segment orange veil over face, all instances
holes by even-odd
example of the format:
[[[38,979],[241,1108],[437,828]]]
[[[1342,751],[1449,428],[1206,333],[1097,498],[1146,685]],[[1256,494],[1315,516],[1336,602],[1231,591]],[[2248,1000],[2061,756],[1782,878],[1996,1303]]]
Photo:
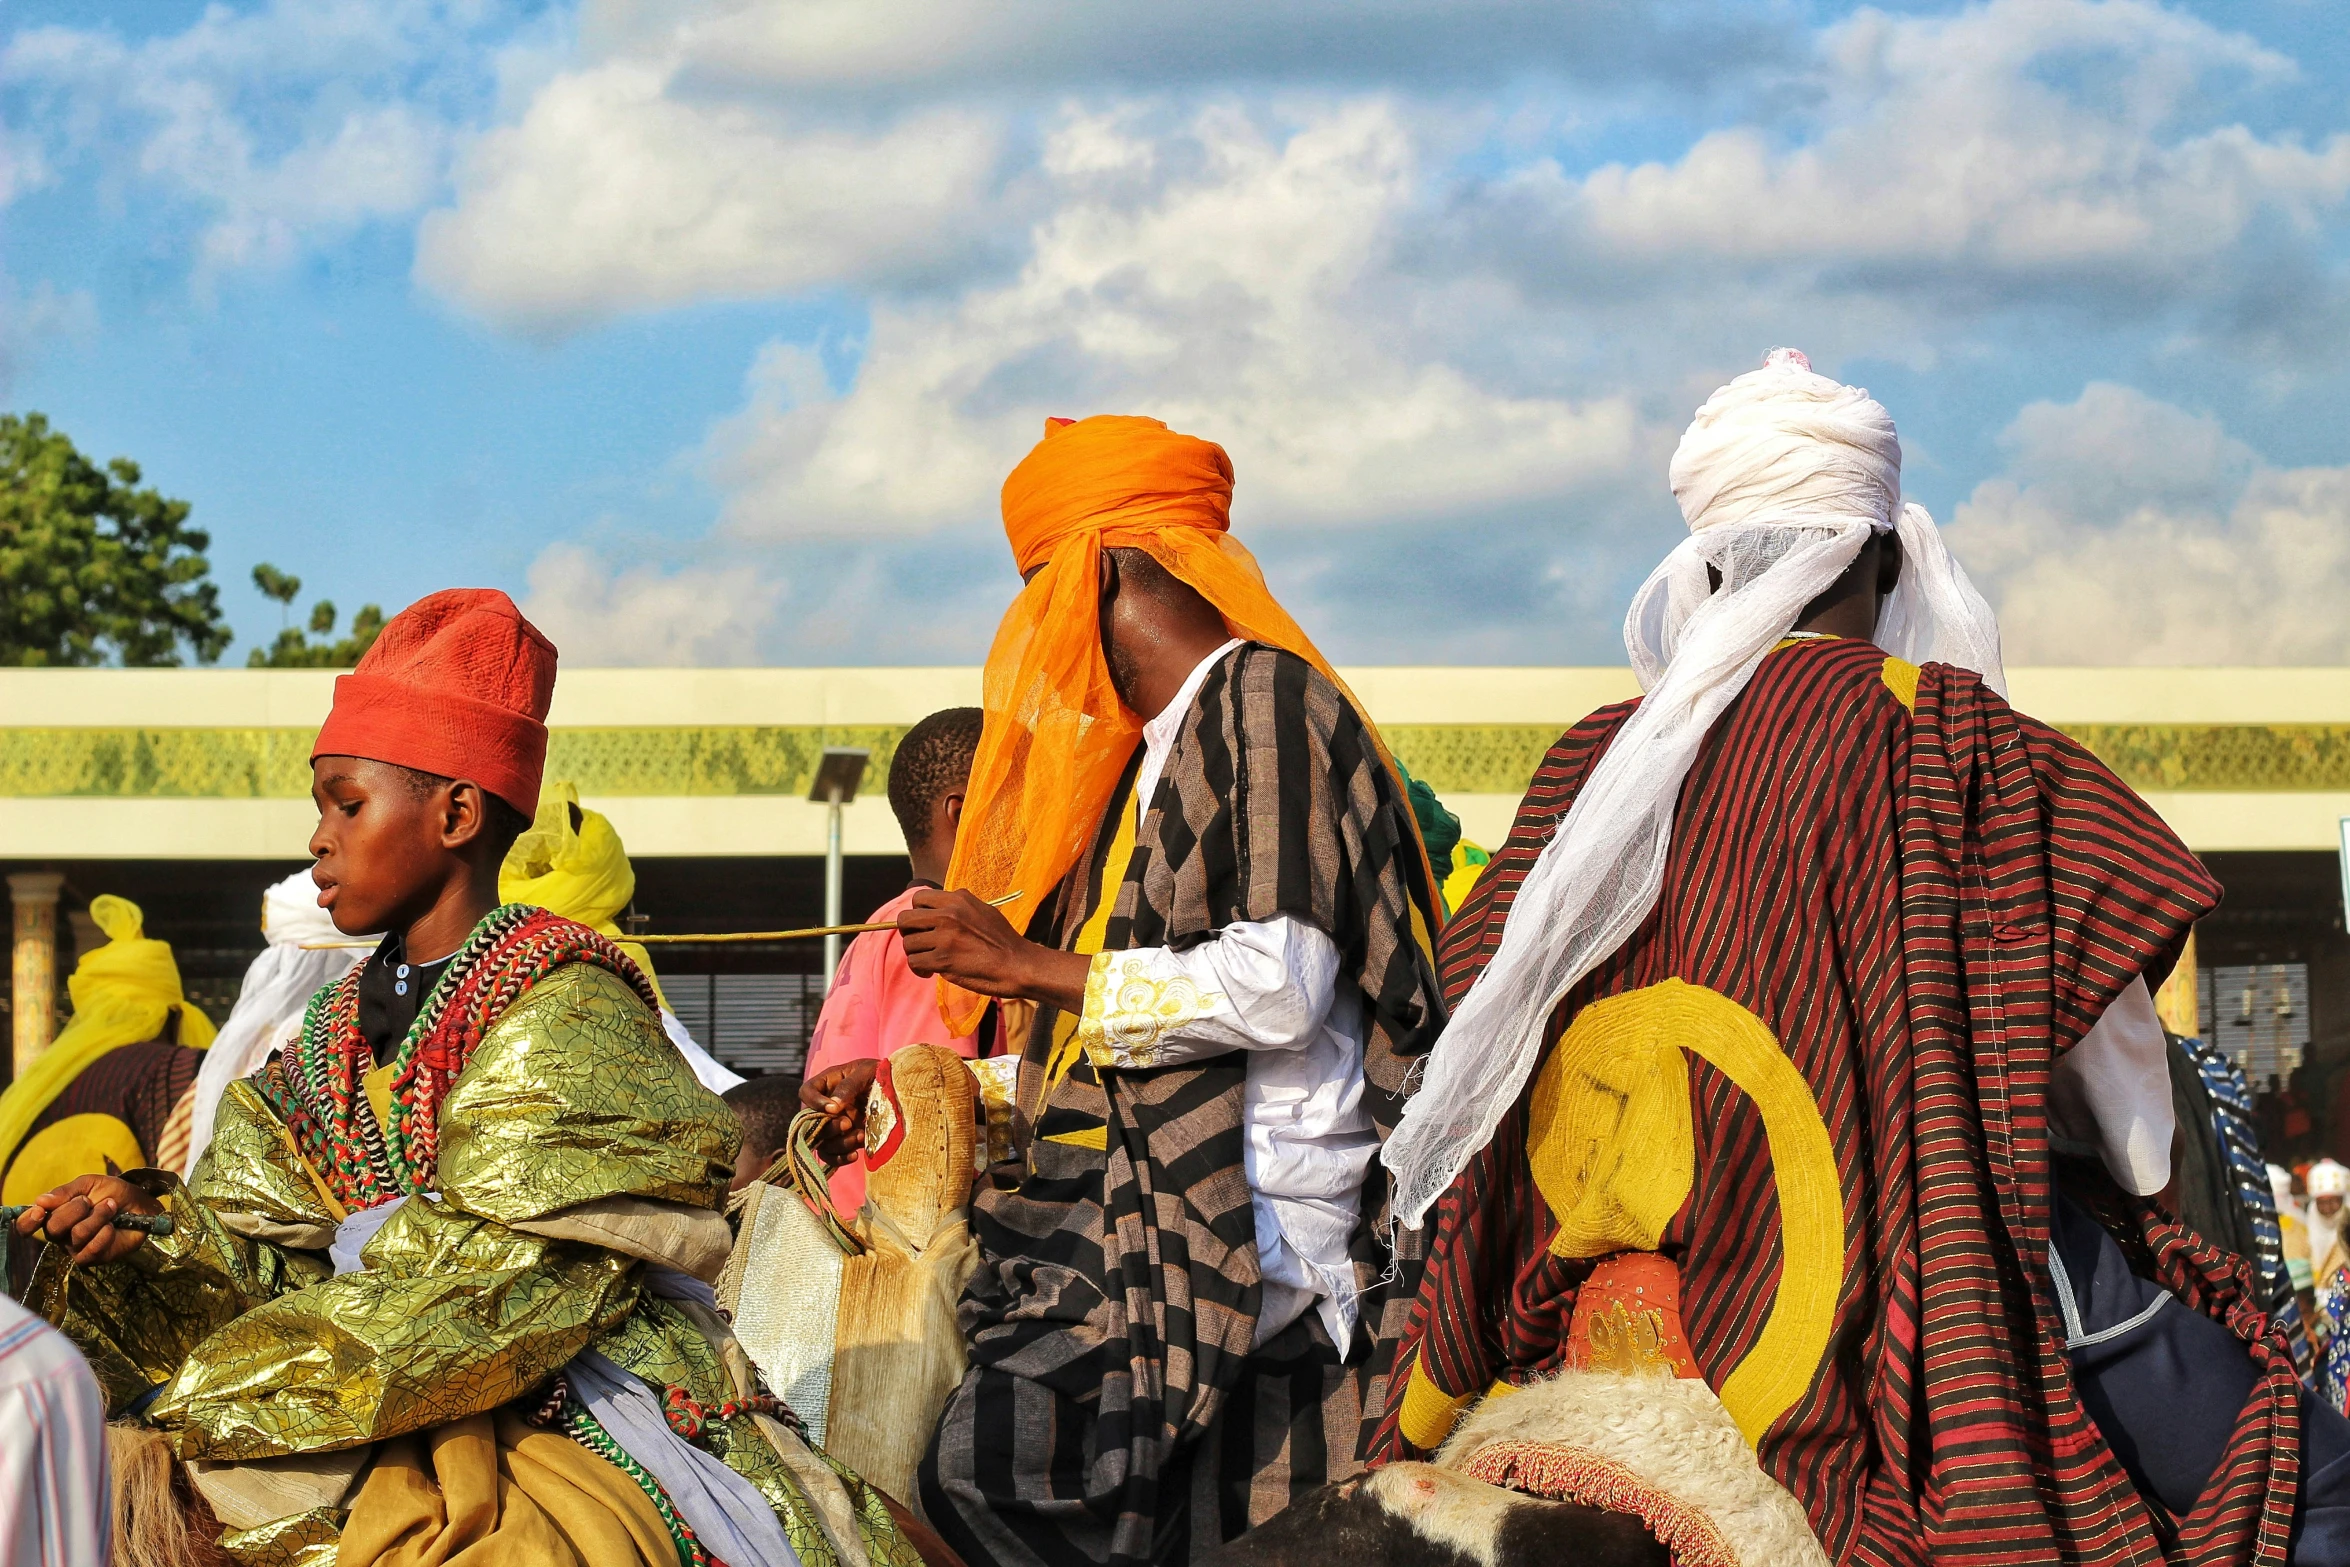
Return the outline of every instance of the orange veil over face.
[[[1140,416],[1097,416],[1078,421],[1049,420],[1044,438],[1012,472],[1002,489],[1002,520],[1021,571],[1041,566],[1004,616],[983,671],[985,726],[971,771],[948,884],[987,899],[1019,892],[1003,913],[1020,930],[1078,862],[1140,738],[1141,721],[1118,699],[1100,636],[1100,554],[1107,547],[1141,549],[1220,611],[1233,635],[1296,653],[1345,692],[1330,664],[1269,592],[1254,556],[1227,532],[1234,471],[1223,448]],[[975,1028],[984,1000],[942,982],[942,1013],[963,1033]]]

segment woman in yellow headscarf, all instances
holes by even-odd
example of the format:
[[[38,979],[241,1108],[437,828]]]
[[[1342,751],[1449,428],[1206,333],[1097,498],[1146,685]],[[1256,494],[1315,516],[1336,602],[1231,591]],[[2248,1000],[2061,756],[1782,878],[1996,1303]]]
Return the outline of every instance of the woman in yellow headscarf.
[[[1391,774],[1395,766],[1369,717],[1304,631],[1273,597],[1252,554],[1228,532],[1234,469],[1223,447],[1144,417],[1103,415],[1080,420],[1048,419],[1045,435],[1002,486],[1002,518],[1025,588],[1005,614],[987,659],[983,680],[986,727],[975,757],[948,885],[990,900],[1017,892],[1003,913],[1021,930],[1081,855],[1140,739],[1142,722],[1118,699],[1100,633],[1101,557],[1106,548],[1140,549],[1201,595],[1224,617],[1232,636],[1295,653],[1340,689],[1361,716]],[[985,1001],[942,983],[947,1020],[967,1033]]]
[[[0,1203],[19,1204],[81,1175],[104,1173],[110,1160],[117,1168],[175,1167],[185,1152],[196,1071],[216,1029],[207,1016],[186,999],[169,944],[145,937],[141,908],[123,898],[103,894],[91,901],[90,915],[109,941],[81,957],[68,983],[74,1013],[65,1028],[0,1101]]]
[[[646,947],[626,940],[617,918],[631,904],[637,880],[618,832],[602,813],[581,807],[576,783],[560,780],[543,786],[533,825],[517,838],[501,866],[498,891],[502,902],[532,904],[588,926],[615,940],[653,984],[664,1028],[704,1087],[721,1094],[745,1080],[710,1056],[668,1008]]]

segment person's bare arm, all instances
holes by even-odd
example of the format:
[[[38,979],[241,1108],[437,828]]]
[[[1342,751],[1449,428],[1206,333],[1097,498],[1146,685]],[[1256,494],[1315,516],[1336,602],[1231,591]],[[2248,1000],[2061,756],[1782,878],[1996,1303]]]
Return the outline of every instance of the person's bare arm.
[[[131,1183],[114,1176],[88,1174],[34,1199],[15,1222],[15,1233],[28,1237],[44,1235],[50,1242],[71,1249],[75,1264],[83,1266],[116,1261],[136,1250],[147,1238],[142,1231],[114,1229],[111,1222],[117,1213],[156,1214],[163,1210],[157,1202]]]
[[[977,994],[1049,1004],[1067,1012],[1082,1012],[1090,958],[1029,941],[1018,933],[1000,911],[966,891],[922,892],[918,892],[898,923],[909,966],[921,977],[942,976]]]

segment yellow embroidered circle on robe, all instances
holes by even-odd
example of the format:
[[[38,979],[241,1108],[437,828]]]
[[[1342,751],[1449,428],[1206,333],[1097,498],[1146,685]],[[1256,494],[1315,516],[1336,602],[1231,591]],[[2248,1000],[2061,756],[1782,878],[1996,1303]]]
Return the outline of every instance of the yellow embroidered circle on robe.
[[[1689,1194],[1695,1168],[1687,1051],[1705,1059],[1747,1095],[1763,1120],[1780,1207],[1783,1267],[1769,1318],[1751,1350],[1720,1384],[1720,1398],[1751,1443],[1804,1395],[1828,1347],[1843,1264],[1844,1214],[1833,1147],[1809,1085],[1759,1018],[1722,994],[1675,978],[1584,1006],[1556,1044],[1536,1083],[1529,1107],[1528,1154],[1532,1177],[1559,1224],[1550,1248],[1557,1257],[1597,1257],[1620,1251],[1652,1251]]]

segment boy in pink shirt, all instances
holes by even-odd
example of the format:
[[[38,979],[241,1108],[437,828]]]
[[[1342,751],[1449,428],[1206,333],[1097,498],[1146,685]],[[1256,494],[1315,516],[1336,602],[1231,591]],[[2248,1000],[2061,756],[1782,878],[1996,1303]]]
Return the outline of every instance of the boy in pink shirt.
[[[851,1061],[884,1059],[910,1043],[933,1043],[975,1058],[986,1024],[972,1035],[950,1035],[940,1015],[936,981],[917,977],[908,966],[901,935],[895,929],[858,935],[846,949],[816,1026],[803,1074],[811,1085],[828,1069]],[[951,860],[971,764],[981,732],[982,709],[967,706],[934,712],[909,730],[892,757],[886,793],[907,842],[913,881],[869,916],[869,922],[895,922],[917,890],[941,887]],[[835,1206],[844,1216],[856,1213],[864,1200],[865,1172],[861,1153],[831,1174],[830,1187]]]

